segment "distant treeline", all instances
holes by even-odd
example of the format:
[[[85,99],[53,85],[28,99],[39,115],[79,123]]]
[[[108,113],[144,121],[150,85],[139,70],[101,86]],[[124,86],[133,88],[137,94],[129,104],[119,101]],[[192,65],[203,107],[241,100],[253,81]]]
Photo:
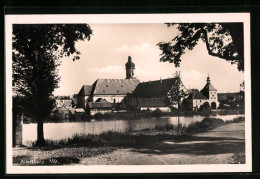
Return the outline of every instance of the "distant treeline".
[[[94,115],[82,114],[84,115],[70,114],[69,118],[63,119],[60,115],[56,114],[52,115],[46,122],[62,122],[66,121],[67,122],[84,121],[89,122],[93,119],[97,120],[101,120],[106,119],[106,120],[113,119],[123,119],[127,120],[136,119],[140,118],[151,117],[176,116],[178,115],[178,111],[177,110],[170,112],[166,112],[162,111],[158,109],[154,111],[149,111],[145,110],[141,111],[121,112],[105,113],[97,113]],[[198,111],[194,111],[180,110],[179,112],[180,116],[190,116],[199,115],[207,117],[211,115],[212,116],[219,114],[217,115],[230,115],[243,114],[245,113],[244,109],[223,109],[215,111],[208,110]],[[34,122],[32,121],[27,121],[30,122]]]
[[[238,92],[236,93],[219,93],[218,96],[218,100],[220,104],[219,108],[227,108],[231,109],[238,108],[244,108],[244,92]]]

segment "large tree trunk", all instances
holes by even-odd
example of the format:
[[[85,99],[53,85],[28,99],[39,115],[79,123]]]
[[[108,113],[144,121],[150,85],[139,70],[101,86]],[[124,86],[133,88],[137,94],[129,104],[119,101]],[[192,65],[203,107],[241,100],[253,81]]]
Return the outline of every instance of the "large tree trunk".
[[[45,144],[44,136],[43,125],[43,119],[41,118],[38,119],[37,130],[37,137],[36,146],[44,146]]]

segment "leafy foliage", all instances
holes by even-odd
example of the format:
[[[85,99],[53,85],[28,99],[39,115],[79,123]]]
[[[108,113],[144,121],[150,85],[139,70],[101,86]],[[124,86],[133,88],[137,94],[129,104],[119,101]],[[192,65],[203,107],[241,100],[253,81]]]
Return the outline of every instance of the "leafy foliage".
[[[169,98],[172,105],[180,105],[182,101],[188,94],[186,91],[186,89],[182,82],[180,75],[180,72],[176,72],[174,75],[175,80],[173,85],[171,89],[168,93],[168,98]]]
[[[70,56],[72,54],[77,54],[73,58],[73,60],[79,59],[80,52],[77,51],[75,47],[75,42],[78,40],[90,39],[90,35],[92,31],[88,25],[82,24],[43,24],[32,25],[16,24],[13,27],[13,69],[12,67],[13,75],[13,89],[16,94],[24,97],[27,99],[25,105],[31,111],[37,116],[41,116],[46,117],[53,106],[53,101],[50,97],[54,89],[58,86],[59,78],[56,67],[60,64],[59,58],[66,56]]]
[[[80,52],[75,49],[75,42],[79,40],[90,40],[90,36],[92,32],[91,28],[86,24],[13,24],[13,31],[12,42],[13,50],[12,54],[13,62],[12,70],[13,74],[13,92],[18,95],[24,98],[23,109],[33,117],[38,118],[38,126],[39,124],[39,120],[42,125],[42,120],[48,116],[53,108],[54,100],[51,96],[54,89],[58,87],[59,78],[57,68],[60,64],[60,58],[74,54],[73,60],[79,59]]]
[[[181,134],[181,128],[179,119],[180,113],[180,105],[185,97],[189,94],[185,91],[187,91],[185,87],[182,82],[181,78],[180,77],[180,72],[176,72],[174,76],[175,80],[176,79],[171,89],[167,94],[168,97],[172,105],[177,105],[178,107],[178,117],[177,115],[178,121],[178,130],[180,136]]]
[[[180,67],[181,57],[185,52],[186,49],[191,50],[195,47],[200,39],[205,42],[209,55],[215,56],[224,59],[228,61],[232,64],[236,64],[239,71],[244,71],[244,52],[243,29],[243,23],[183,23],[179,24],[173,23],[167,23],[167,27],[176,26],[180,33],[174,37],[171,41],[167,42],[161,42],[157,44],[162,52],[161,56],[160,61],[174,63],[176,67]]]

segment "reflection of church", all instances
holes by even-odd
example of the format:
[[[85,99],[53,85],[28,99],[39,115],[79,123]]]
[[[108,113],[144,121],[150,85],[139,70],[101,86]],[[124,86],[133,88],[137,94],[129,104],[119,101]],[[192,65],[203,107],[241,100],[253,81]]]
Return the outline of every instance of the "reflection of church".
[[[190,95],[184,101],[183,105],[188,109],[193,110],[197,110],[201,108],[203,109],[207,109],[209,108],[213,109],[217,109],[219,105],[218,98],[217,89],[212,85],[210,81],[210,77],[208,75],[207,80],[207,82],[203,89],[199,92],[197,89],[193,89]]]

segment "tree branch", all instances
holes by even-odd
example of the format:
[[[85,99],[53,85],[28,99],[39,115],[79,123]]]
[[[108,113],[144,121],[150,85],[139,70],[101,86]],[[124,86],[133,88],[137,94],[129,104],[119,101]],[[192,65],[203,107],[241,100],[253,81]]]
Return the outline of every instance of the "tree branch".
[[[202,33],[204,34],[206,45],[207,51],[208,49],[208,54],[212,56],[218,57],[222,59],[229,60],[240,60],[236,57],[228,56],[225,57],[219,54],[215,53],[214,54],[210,48],[210,46],[208,40],[208,35],[206,30],[204,29],[202,29]]]

